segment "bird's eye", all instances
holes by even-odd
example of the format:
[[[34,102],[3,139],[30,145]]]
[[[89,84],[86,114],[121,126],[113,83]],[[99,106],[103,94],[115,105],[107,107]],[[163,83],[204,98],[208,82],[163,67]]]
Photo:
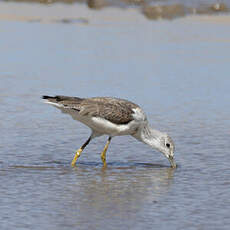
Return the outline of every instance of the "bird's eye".
[[[168,143],[166,143],[166,147],[169,148],[170,148],[170,144]]]

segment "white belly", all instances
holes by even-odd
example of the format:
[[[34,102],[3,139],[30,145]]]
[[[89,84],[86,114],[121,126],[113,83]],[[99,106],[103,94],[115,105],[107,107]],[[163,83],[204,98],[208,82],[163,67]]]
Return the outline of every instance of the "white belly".
[[[92,122],[90,125],[92,125],[94,130],[95,130],[98,132],[112,136],[129,135],[131,135],[137,127],[136,121],[135,123],[134,121],[127,123],[129,124],[120,124],[122,125],[115,124],[109,121],[102,118],[97,117],[93,117],[91,118]]]
[[[95,132],[101,135],[117,136],[124,135],[128,135],[132,134],[137,127],[139,125],[134,121],[132,121],[127,124],[118,125],[111,122],[102,118],[98,117],[82,116],[80,115],[75,111],[68,110],[62,109],[63,112],[66,113],[70,114],[73,118],[74,119],[79,121],[83,123],[93,130]]]

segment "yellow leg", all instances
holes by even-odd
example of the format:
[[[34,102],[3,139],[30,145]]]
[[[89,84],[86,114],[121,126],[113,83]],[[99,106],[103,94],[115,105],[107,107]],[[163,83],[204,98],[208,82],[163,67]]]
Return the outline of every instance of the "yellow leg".
[[[73,166],[75,165],[78,158],[80,157],[81,153],[83,150],[81,147],[78,151],[77,149],[77,152],[76,152],[74,157],[71,163],[72,167]]]
[[[87,141],[83,144],[81,148],[76,151],[78,152],[76,152],[71,164],[73,166],[75,166],[77,160],[80,156],[85,147],[88,145],[91,139],[91,136],[90,136]]]
[[[101,159],[103,163],[104,167],[106,167],[106,153],[111,140],[111,137],[109,137],[103,151],[102,151],[101,155]]]

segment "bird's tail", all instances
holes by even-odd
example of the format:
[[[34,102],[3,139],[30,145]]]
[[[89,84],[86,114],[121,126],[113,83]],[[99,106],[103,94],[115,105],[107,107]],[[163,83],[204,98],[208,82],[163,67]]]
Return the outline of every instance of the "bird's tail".
[[[69,107],[67,106],[73,104],[77,105],[75,104],[79,104],[81,103],[83,99],[78,97],[72,97],[59,95],[55,96],[51,96],[43,95],[42,98],[43,99],[45,103],[52,104],[59,107],[64,107],[62,106]]]
[[[60,99],[57,97],[59,96],[51,96],[43,95],[42,98],[44,103],[51,104],[57,107],[61,107],[63,106],[59,103]]]

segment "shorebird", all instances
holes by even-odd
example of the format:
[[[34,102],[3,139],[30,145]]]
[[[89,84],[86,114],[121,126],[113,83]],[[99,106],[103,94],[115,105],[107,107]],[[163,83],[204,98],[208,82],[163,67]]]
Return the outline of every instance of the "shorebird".
[[[140,141],[161,152],[169,160],[171,167],[175,168],[176,164],[174,160],[174,144],[169,135],[150,127],[146,116],[142,109],[136,104],[127,100],[123,99],[108,97],[102,97],[84,98],[64,96],[43,96],[44,102],[55,106],[63,112],[71,115],[73,119],[81,122],[90,128],[92,132],[90,136],[86,141],[76,152],[71,164],[75,166],[76,162],[85,148],[93,138],[108,134],[108,140],[101,154],[101,159],[105,167],[106,165],[106,153],[111,140],[115,136],[130,135]]]

